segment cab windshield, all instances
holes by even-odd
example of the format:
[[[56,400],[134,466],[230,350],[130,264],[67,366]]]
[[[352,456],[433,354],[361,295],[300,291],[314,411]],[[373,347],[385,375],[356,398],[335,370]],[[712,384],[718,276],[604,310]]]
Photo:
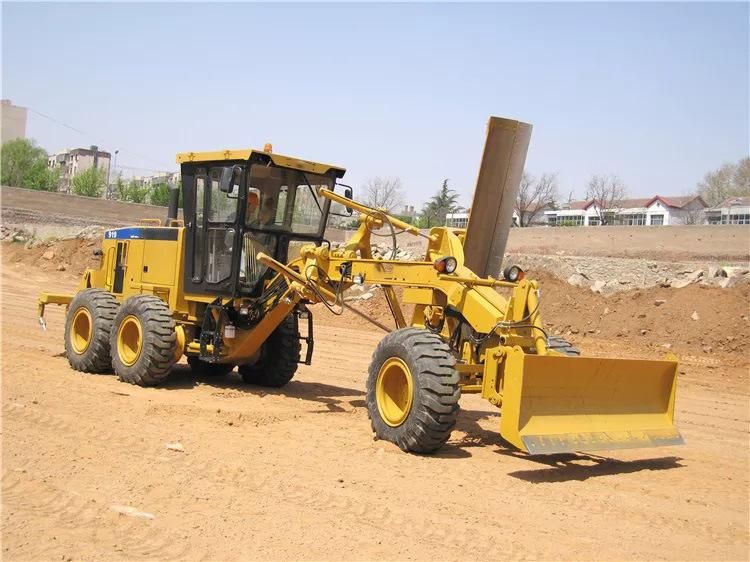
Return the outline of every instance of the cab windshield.
[[[251,229],[271,231],[283,231],[298,234],[318,234],[324,227],[324,207],[325,199],[317,194],[320,187],[333,189],[333,178],[291,169],[272,167],[255,164],[251,166],[247,184],[247,203],[245,215],[245,225]]]

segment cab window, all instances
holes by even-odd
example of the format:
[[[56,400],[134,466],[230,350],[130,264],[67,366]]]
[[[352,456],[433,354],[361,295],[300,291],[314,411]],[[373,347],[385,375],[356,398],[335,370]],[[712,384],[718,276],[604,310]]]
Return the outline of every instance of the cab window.
[[[239,179],[236,179],[237,184],[231,193],[223,193],[219,188],[223,167],[214,167],[210,169],[210,190],[208,216],[208,222],[218,223],[234,222],[236,214],[237,204],[238,201],[237,196]]]
[[[333,180],[328,177],[291,169],[253,165],[248,180],[248,191],[258,192],[258,198],[248,198],[245,220],[246,226],[253,228],[272,231],[277,230],[301,234],[316,234],[324,228],[323,210],[327,201],[318,194],[319,187],[333,188]]]

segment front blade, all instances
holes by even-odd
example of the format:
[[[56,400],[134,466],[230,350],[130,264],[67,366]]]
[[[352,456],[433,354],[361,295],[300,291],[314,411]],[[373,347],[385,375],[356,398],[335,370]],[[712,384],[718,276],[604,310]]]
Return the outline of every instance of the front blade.
[[[504,361],[501,433],[504,438],[522,450],[537,454],[675,445],[684,443],[674,425],[674,407],[677,361],[655,361],[528,355],[519,349],[513,349]]]

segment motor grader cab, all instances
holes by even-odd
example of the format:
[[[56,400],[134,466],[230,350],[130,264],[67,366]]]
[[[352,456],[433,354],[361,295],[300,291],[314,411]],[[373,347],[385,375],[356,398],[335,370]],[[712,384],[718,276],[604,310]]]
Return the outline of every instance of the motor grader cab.
[[[305,242],[318,244],[322,242],[331,203],[318,193],[321,188],[332,190],[345,171],[341,168],[275,155],[267,151],[250,151],[250,154],[228,152],[225,159],[217,160],[217,154],[180,154],[177,159],[181,164],[186,232],[184,286],[185,293],[206,294],[228,297],[258,297],[263,293],[265,281],[269,279],[269,268],[256,260],[259,251],[285,263],[288,259],[290,245]]]
[[[176,197],[165,225],[108,230],[102,243],[100,268],[85,271],[75,295],[42,294],[39,298],[40,321],[46,304],[66,304],[65,351],[72,368],[88,373],[113,369],[121,380],[140,385],[160,384],[183,354],[198,375],[224,375],[236,367],[245,382],[279,388],[291,380],[300,362],[310,363],[313,351],[312,316],[307,305],[320,302],[338,314],[348,307],[342,294],[355,284],[380,284],[395,325],[376,347],[367,377],[367,408],[375,435],[411,452],[432,452],[448,440],[457,418],[461,393],[477,393],[501,409],[500,434],[512,445],[532,454],[681,444],[682,440],[674,425],[677,361],[672,355],[660,361],[582,357],[569,343],[548,333],[542,321],[539,285],[514,266],[506,269],[505,279],[481,278],[464,265],[465,230],[437,227],[425,232],[383,212],[354,202],[349,189],[336,193],[336,180],[345,174],[342,168],[276,155],[267,150],[179,154],[184,189],[184,220],[176,221]],[[372,258],[371,234],[378,230],[409,233],[427,240],[423,259],[412,262]],[[359,227],[345,244],[333,250],[323,237],[332,204],[358,212]],[[300,320],[306,320],[305,335],[300,334]],[[410,317],[401,305],[413,305]],[[303,339],[308,345],[302,360]]]

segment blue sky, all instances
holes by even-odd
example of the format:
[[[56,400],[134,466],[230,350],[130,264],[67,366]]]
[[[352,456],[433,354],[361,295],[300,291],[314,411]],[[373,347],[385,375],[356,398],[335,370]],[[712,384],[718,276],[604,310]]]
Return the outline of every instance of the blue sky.
[[[2,96],[88,133],[80,134],[32,113],[27,132],[49,151],[92,144],[119,153],[118,165],[156,169],[177,169],[173,156],[179,151],[263,146],[270,140],[277,152],[348,167],[346,180],[357,188],[372,175],[401,177],[408,201],[418,205],[433,193],[446,176],[468,205],[473,192],[489,114],[515,118],[534,124],[526,168],[533,173],[557,172],[562,194],[583,195],[586,181],[593,173],[617,173],[633,196],[690,192],[706,171],[749,154],[748,53],[748,4],[651,3],[645,4],[582,3],[484,4],[2,4]]]

